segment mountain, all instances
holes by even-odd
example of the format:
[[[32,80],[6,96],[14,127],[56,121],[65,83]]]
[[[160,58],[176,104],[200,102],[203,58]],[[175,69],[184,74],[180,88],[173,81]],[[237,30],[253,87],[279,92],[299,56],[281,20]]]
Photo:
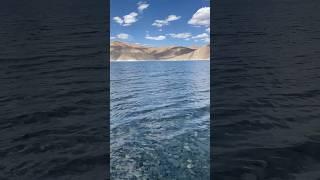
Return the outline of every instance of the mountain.
[[[210,56],[210,46],[206,45],[201,47],[187,47],[179,46],[157,47],[151,47],[140,45],[127,43],[125,42],[113,41],[110,45],[110,59],[114,61],[121,60],[209,60]]]

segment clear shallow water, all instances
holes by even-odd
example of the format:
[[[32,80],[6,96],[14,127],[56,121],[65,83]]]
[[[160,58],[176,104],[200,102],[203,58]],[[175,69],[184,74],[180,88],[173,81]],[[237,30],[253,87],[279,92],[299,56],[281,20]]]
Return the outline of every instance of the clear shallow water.
[[[209,140],[210,78],[209,73],[210,65],[210,61],[158,62],[144,61],[146,62],[112,62],[110,68],[110,77],[111,133],[110,137],[111,155],[111,179],[123,179],[127,178],[136,179],[209,179],[210,166],[209,163]]]

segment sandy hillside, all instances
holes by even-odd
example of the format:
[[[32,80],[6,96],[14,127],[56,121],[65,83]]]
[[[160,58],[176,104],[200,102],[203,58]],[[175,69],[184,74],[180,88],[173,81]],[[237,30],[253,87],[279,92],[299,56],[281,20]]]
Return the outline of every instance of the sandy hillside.
[[[126,42],[113,41],[110,45],[110,59],[114,61],[119,60],[209,60],[210,56],[210,46],[206,45],[201,47],[184,47],[180,46],[156,47],[150,47],[134,44],[124,43]]]

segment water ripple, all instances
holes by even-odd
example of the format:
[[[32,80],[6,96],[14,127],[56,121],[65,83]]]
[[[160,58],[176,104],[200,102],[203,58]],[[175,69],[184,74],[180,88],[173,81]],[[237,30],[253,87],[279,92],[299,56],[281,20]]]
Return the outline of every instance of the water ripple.
[[[209,69],[208,62],[137,62],[133,63],[129,62],[116,62],[111,64],[111,173],[111,177],[116,179],[135,178],[142,179],[146,178],[151,179],[192,179],[196,178],[205,179],[209,179],[209,74]]]

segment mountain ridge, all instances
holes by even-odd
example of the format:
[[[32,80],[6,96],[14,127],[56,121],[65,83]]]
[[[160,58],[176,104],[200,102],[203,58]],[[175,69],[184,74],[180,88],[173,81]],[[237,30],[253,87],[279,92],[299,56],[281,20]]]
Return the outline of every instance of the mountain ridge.
[[[134,44],[125,42],[117,41],[112,41],[110,44],[110,61],[141,60],[210,60],[210,46],[209,44],[199,47],[191,46],[193,47],[175,46],[151,47],[138,44]]]

